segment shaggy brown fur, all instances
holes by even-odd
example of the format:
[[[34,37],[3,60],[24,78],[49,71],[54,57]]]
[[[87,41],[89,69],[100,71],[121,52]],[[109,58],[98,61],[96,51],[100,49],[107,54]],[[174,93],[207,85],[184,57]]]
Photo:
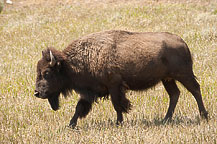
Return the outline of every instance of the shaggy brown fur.
[[[162,81],[163,84],[170,97],[170,102],[168,110],[164,120],[171,119],[173,113],[179,97],[180,92],[175,82],[177,80],[180,82],[192,93],[196,100],[199,108],[200,114],[207,119],[208,115],[203,104],[199,85],[195,79],[192,69],[192,60],[190,52],[185,42],[179,37],[173,34],[167,33],[140,33],[115,30],[110,31],[100,32],[85,36],[73,41],[68,47],[61,52],[52,48],[49,48],[42,52],[43,56],[41,60],[39,60],[37,67],[37,75],[35,95],[36,96],[44,99],[47,98],[53,110],[57,110],[59,107],[59,96],[61,92],[66,96],[72,89],[79,93],[81,97],[76,107],[76,111],[70,122],[70,126],[75,126],[78,118],[82,118],[86,116],[91,109],[92,103],[100,97],[106,97],[111,96],[111,100],[117,113],[117,123],[121,123],[123,120],[122,112],[127,113],[131,108],[131,104],[125,95],[126,90],[144,90],[153,86]]]

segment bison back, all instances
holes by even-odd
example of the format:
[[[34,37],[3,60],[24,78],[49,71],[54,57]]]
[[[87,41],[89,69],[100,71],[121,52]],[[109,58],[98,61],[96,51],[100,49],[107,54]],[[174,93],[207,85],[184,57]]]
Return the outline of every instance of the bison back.
[[[173,34],[167,33],[138,33],[123,31],[108,31],[104,32],[101,32],[89,35],[78,40],[77,40],[68,47],[65,51],[74,63],[74,65],[82,71],[88,71],[91,75],[99,77],[99,76],[106,80],[107,75],[117,74],[121,75],[122,78],[131,89],[144,89],[149,87],[155,84],[165,77],[170,77],[174,73],[180,72],[192,69],[192,62],[190,52],[185,42],[179,37]]]

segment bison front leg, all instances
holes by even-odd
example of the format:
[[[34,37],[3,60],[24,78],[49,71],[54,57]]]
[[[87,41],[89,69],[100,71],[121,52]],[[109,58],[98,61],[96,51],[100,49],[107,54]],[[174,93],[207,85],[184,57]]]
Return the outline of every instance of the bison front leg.
[[[116,124],[118,125],[123,122],[123,117],[122,113],[125,112],[123,113],[128,113],[131,108],[131,106],[130,102],[125,96],[125,92],[122,87],[121,85],[117,86],[114,85],[113,87],[109,89],[109,91],[111,95],[111,100],[116,112],[117,112],[117,120]]]
[[[83,118],[87,116],[87,115],[90,111],[92,107],[92,103],[94,102],[90,102],[84,99],[80,99],[77,104],[74,116],[72,118],[69,125],[72,129],[73,128],[77,125],[77,122],[78,118]]]

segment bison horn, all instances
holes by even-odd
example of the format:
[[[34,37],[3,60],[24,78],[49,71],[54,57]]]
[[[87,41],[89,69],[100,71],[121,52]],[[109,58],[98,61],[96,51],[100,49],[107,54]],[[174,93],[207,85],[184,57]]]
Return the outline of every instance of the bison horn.
[[[50,60],[51,58],[50,65],[51,67],[55,65],[56,63],[55,57],[53,55],[51,51],[50,52]]]

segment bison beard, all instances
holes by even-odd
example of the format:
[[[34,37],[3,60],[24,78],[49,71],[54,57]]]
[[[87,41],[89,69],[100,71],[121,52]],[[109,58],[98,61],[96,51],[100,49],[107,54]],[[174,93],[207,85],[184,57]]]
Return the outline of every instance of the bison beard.
[[[52,109],[55,111],[59,109],[59,95],[57,96],[48,97],[48,101]]]
[[[192,58],[187,44],[178,36],[168,33],[138,33],[123,31],[113,30],[93,34],[80,38],[72,42],[67,48],[62,51],[59,51],[53,48],[48,48],[42,52],[42,59],[38,61],[37,68],[37,74],[35,96],[43,99],[47,98],[53,110],[59,110],[59,96],[61,92],[65,97],[73,90],[79,94],[80,94],[80,99],[77,104],[75,113],[70,122],[70,127],[75,127],[77,123],[78,118],[84,118],[90,111],[94,102],[99,98],[108,98],[110,95],[112,103],[117,114],[117,125],[123,121],[123,113],[128,113],[131,108],[131,104],[125,94],[127,90],[135,90],[135,91],[148,89],[161,81],[168,94],[170,99],[169,106],[164,121],[170,120],[173,114],[179,98],[180,92],[175,82],[178,81],[193,95],[197,102],[200,114],[202,117],[208,119],[208,113],[205,108],[203,103],[199,84],[196,80],[192,68]]]

